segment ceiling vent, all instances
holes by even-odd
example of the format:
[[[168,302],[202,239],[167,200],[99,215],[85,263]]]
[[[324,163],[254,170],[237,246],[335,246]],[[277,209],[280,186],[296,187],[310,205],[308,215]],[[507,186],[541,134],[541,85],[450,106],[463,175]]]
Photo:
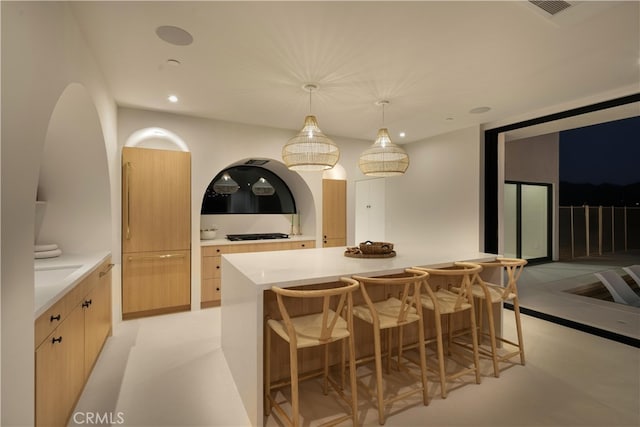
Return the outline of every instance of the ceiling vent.
[[[245,162],[245,165],[251,165],[258,166],[266,164],[269,160],[267,159],[250,159]]]
[[[528,2],[541,9],[552,16],[572,6],[571,4],[565,1],[556,1],[550,0],[532,1],[531,0]]]

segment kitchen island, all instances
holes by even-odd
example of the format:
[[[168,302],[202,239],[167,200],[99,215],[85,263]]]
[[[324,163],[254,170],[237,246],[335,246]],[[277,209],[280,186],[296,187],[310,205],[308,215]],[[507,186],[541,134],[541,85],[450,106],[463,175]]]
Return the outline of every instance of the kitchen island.
[[[221,308],[222,336],[222,348],[228,365],[253,426],[263,426],[263,340],[264,292],[273,286],[288,287],[324,284],[336,282],[342,277],[349,277],[355,274],[372,277],[399,274],[406,268],[414,266],[445,267],[456,261],[489,261],[495,259],[495,255],[465,249],[429,247],[396,247],[397,256],[390,258],[379,258],[369,259],[344,257],[344,247],[222,255],[222,282],[225,290]],[[487,272],[493,276],[498,272]],[[490,277],[495,280],[500,278]]]

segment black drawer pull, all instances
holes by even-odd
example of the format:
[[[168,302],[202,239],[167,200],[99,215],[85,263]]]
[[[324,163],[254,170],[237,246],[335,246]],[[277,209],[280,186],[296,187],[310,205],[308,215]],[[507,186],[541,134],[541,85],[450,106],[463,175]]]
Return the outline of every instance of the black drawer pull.
[[[50,320],[50,322],[53,322],[55,320],[60,321],[61,319],[61,315],[59,314],[55,316],[51,315]]]
[[[57,338],[53,337],[52,340],[52,344],[59,343],[63,342],[62,341],[62,336],[61,336]]]
[[[220,268],[219,264],[217,267],[216,265],[216,269],[220,269]]]
[[[82,305],[82,307],[88,307],[92,304],[92,300],[90,298],[89,300],[85,300]]]

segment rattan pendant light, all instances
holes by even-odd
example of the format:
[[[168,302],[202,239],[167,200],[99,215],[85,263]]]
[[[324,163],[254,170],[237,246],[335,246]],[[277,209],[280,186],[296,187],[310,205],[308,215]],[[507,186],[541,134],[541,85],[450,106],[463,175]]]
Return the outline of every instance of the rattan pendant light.
[[[295,136],[289,140],[282,150],[282,157],[285,164],[290,170],[307,171],[314,171],[330,169],[338,162],[339,156],[339,149],[335,143],[320,131],[315,115],[310,114],[306,116],[302,130]],[[306,84],[303,88],[309,92],[309,109],[311,114],[311,93],[319,88],[316,84]]]
[[[373,145],[362,153],[359,159],[359,165],[361,172],[368,176],[375,176],[379,177],[394,176],[404,174],[409,165],[409,158],[404,149],[392,142],[388,130],[384,126],[384,107],[390,103],[386,100],[382,100],[375,103],[382,106],[382,115],[383,127],[379,129],[376,139]]]

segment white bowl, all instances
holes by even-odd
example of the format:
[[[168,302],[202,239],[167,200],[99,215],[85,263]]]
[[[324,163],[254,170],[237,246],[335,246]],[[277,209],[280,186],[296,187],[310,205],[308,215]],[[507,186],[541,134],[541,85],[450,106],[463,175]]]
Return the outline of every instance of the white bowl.
[[[216,230],[201,230],[200,233],[201,239],[204,240],[211,240],[216,238]]]

